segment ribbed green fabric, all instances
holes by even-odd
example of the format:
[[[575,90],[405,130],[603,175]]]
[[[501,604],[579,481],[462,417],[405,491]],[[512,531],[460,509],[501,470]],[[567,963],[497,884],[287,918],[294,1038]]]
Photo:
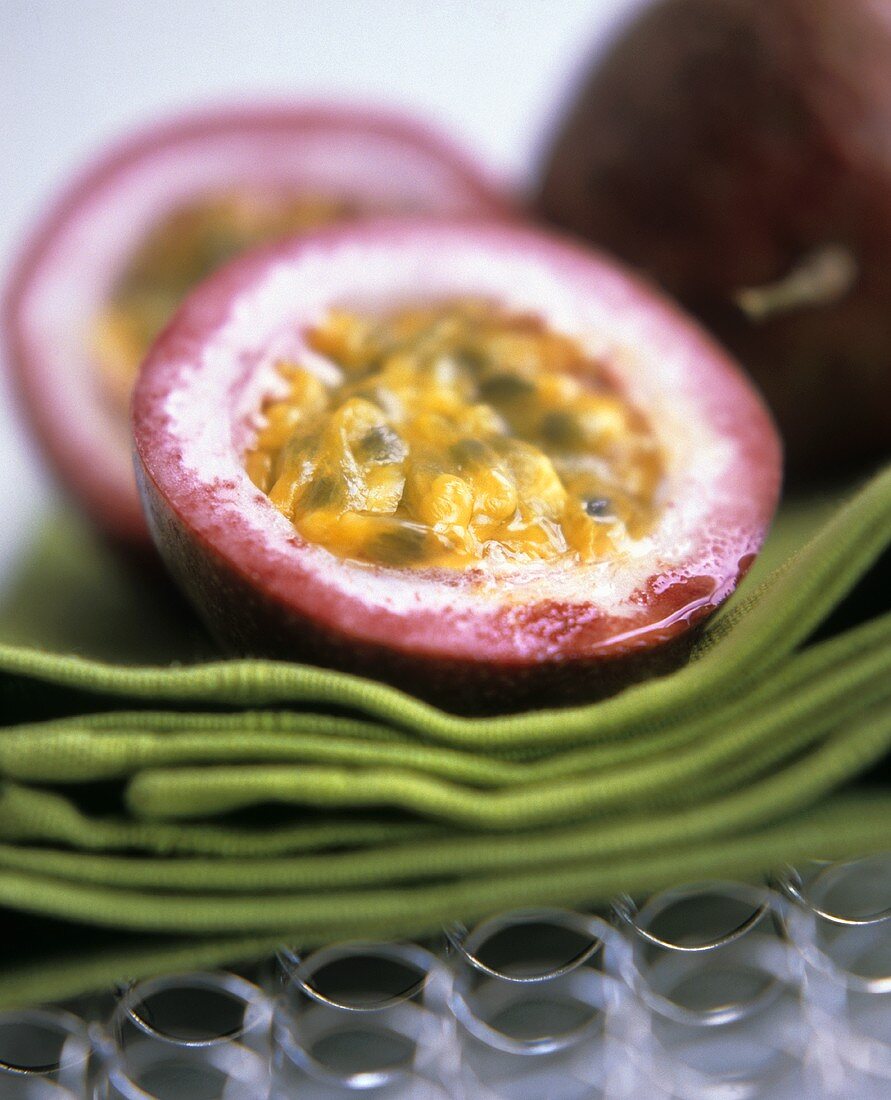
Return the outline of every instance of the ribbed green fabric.
[[[891,847],[891,792],[881,786],[835,794],[837,788],[883,760],[891,747],[891,612],[801,646],[891,543],[891,472],[888,468],[839,508],[804,547],[786,557],[825,507],[787,512],[755,575],[708,625],[687,667],[595,705],[484,719],[455,718],[383,685],[324,670],[276,662],[207,660],[207,648],[175,599],[139,595],[130,610],[142,616],[155,664],[143,664],[131,635],[115,660],[114,634],[134,627],[120,606],[135,580],[80,535],[83,558],[75,567],[61,537],[39,554],[0,614],[0,697],[8,706],[0,736],[0,904],[9,912],[92,927],[97,940],[75,960],[62,951],[1,967],[0,1004],[76,992],[120,976],[252,958],[283,938],[309,945],[340,937],[422,935],[445,919],[472,919],[511,905],[600,903],[619,890],[637,892],[704,875],[751,875],[805,855],[861,855]],[[110,569],[114,579],[99,609],[114,608],[113,620],[78,634],[76,618],[86,615],[86,595],[73,596],[70,585],[99,586]],[[41,588],[39,614],[22,626],[29,584]]]
[[[241,857],[364,846],[441,832],[439,827],[419,822],[384,819],[328,816],[320,822],[311,821],[264,829],[235,827],[218,823],[186,825],[141,822],[106,816],[89,816],[69,800],[53,791],[27,788],[7,782],[0,789],[0,836],[4,841],[54,843],[86,850],[112,851],[131,850],[161,855],[193,854]]]
[[[772,822],[812,802],[832,789],[850,766],[855,747],[857,760],[862,760],[862,724],[825,744],[816,761],[799,762],[786,770],[724,797],[666,811],[636,811],[608,820],[555,829],[516,832],[500,835],[464,833],[457,844],[454,834],[433,833],[426,837],[380,835],[377,845],[366,850],[262,859],[187,859],[160,861],[0,845],[0,867],[29,870],[77,881],[110,885],[217,893],[315,889],[486,874],[490,871],[549,864],[568,858],[599,860],[728,834]],[[865,732],[876,756],[888,742],[888,721],[872,720]],[[859,796],[871,814],[891,807],[891,795],[873,794]],[[851,795],[846,804],[859,805]]]
[[[611,770],[580,773],[571,777],[536,781],[504,791],[467,788],[406,767],[351,768],[312,766],[295,767],[254,765],[161,770],[138,773],[129,783],[126,802],[137,817],[186,818],[213,816],[256,803],[281,802],[324,807],[362,807],[388,805],[462,826],[501,829],[562,822],[628,805],[646,805],[653,797],[698,797],[697,782],[732,764],[737,757],[765,748],[767,764],[782,756],[784,740],[791,752],[836,727],[839,719],[891,694],[891,652],[885,650],[864,659],[860,675],[828,675],[806,695],[757,712],[703,743]],[[890,704],[880,711],[891,719]]]
[[[79,920],[116,929],[188,933],[200,936],[232,933],[273,934],[305,944],[323,928],[325,939],[369,935],[421,935],[454,918],[476,919],[504,907],[545,904],[584,905],[607,899],[622,889],[637,892],[676,882],[705,869],[715,873],[751,874],[781,862],[819,852],[829,856],[880,851],[891,845],[891,800],[885,797],[844,804],[844,814],[832,803],[811,815],[762,832],[746,833],[716,842],[682,846],[617,861],[577,860],[570,855],[535,868],[478,876],[465,875],[449,882],[364,889],[264,894],[261,898],[152,892],[85,885],[29,872],[0,870],[0,902],[45,916]],[[876,819],[864,820],[863,808]]]
[[[750,723],[756,714],[781,726],[807,712],[816,712],[819,721],[822,700],[838,705],[846,698],[860,699],[860,691],[883,691],[891,661],[891,613],[805,650],[743,699],[734,699],[697,720],[668,722],[662,731],[522,762],[492,758],[488,755],[410,742],[407,734],[384,726],[321,715],[250,711],[224,715],[190,712],[115,712],[20,725],[0,739],[0,774],[27,781],[66,783],[127,777],[140,769],[186,763],[217,764],[228,762],[337,763],[359,766],[392,765],[482,787],[541,782],[548,778],[606,768],[683,747],[739,723]]]
[[[886,795],[851,797],[839,796],[777,828],[719,843],[702,843],[677,851],[669,860],[659,857],[603,866],[602,871],[584,866],[566,874],[559,886],[546,874],[500,881],[486,898],[442,897],[442,891],[427,900],[423,915],[407,912],[394,892],[385,914],[351,913],[347,907],[339,908],[338,918],[316,928],[291,924],[272,933],[233,937],[202,936],[162,941],[151,938],[78,951],[76,955],[58,952],[28,962],[16,957],[0,971],[0,1007],[63,998],[107,986],[117,980],[193,968],[220,966],[259,959],[284,941],[308,948],[336,939],[417,935],[435,931],[441,922],[460,910],[468,920],[498,908],[520,904],[551,903],[558,896],[581,905],[624,889],[636,893],[680,882],[731,874],[744,878],[759,877],[762,871],[780,862],[800,860],[817,851],[829,858],[856,852],[865,855],[891,846],[891,803]]]

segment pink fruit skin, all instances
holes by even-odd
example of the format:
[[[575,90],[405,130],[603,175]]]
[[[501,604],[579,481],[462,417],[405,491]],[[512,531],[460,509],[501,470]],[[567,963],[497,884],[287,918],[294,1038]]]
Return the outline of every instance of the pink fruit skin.
[[[697,625],[730,594],[749,566],[769,526],[779,491],[781,459],[775,427],[756,393],[722,351],[672,305],[604,257],[531,230],[507,226],[396,222],[330,230],[254,253],[235,262],[194,292],[150,353],[138,383],[133,406],[137,477],[152,535],[171,573],[228,652],[310,662],[364,674],[403,688],[454,711],[477,714],[599,698],[641,678],[676,666],[688,653]],[[700,533],[706,548],[695,547],[694,565],[685,577],[657,573],[633,596],[634,615],[613,616],[583,598],[570,603],[530,598],[521,608],[483,605],[469,615],[450,606],[413,607],[409,615],[363,602],[361,595],[347,593],[321,575],[300,535],[258,536],[256,525],[281,521],[271,504],[244,479],[252,517],[231,509],[234,475],[199,476],[184,457],[188,442],[178,435],[170,409],[177,401],[184,364],[198,363],[244,294],[254,292],[265,276],[345,243],[399,249],[420,235],[425,254],[441,254],[451,236],[469,240],[474,248],[534,254],[596,295],[603,284],[646,318],[657,346],[680,345],[688,356],[702,408],[732,439],[735,458],[727,469],[710,517],[712,533]],[[231,417],[228,403],[252,368],[235,348],[217,408],[202,411],[208,417]],[[469,582],[453,573],[441,582],[459,588]]]

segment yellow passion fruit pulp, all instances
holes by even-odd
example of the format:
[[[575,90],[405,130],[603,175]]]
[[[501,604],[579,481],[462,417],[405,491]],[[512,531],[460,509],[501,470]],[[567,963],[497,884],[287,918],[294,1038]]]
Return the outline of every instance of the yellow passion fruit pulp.
[[[336,309],[308,334],[308,361],[279,363],[283,392],[264,407],[255,443],[244,457],[248,475],[307,540],[339,556],[386,566],[467,569],[486,563],[589,562],[615,556],[627,540],[644,537],[656,518],[664,460],[647,418],[629,402],[608,372],[575,340],[550,330],[536,315],[510,312],[487,300],[465,299],[406,308],[377,317]]]
[[[214,270],[249,249],[285,236],[358,217],[358,205],[343,198],[304,193],[234,190],[207,194],[173,210],[148,231],[113,286],[94,327],[94,350],[105,390],[125,408],[141,361],[150,344],[169,320],[187,293]]]

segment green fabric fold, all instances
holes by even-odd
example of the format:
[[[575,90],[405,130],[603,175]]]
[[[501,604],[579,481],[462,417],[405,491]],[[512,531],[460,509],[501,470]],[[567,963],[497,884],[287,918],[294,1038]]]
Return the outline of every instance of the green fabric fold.
[[[870,614],[809,642],[891,544],[891,467],[841,505],[788,506],[753,575],[704,630],[686,667],[594,705],[482,719],[456,718],[386,686],[330,671],[273,661],[217,661],[177,599],[154,578],[134,576],[78,527],[56,527],[0,610],[0,903],[9,921],[57,922],[92,931],[76,959],[59,950],[9,961],[0,975],[0,1004],[70,994],[126,976],[254,958],[284,939],[308,946],[343,937],[426,935],[447,919],[473,919],[512,905],[600,905],[618,891],[637,893],[710,874],[752,876],[799,858],[863,855],[891,847],[891,793],[879,774],[891,746],[891,620],[886,586]],[[89,593],[101,588],[98,623],[88,615]],[[873,786],[850,785],[871,770]]]
[[[724,732],[687,748],[606,771],[595,770],[549,780],[530,777],[529,783],[503,791],[468,788],[406,766],[348,768],[311,765],[296,767],[254,765],[150,770],[137,773],[127,787],[127,805],[138,818],[188,818],[213,816],[256,803],[280,802],[321,807],[370,807],[389,806],[463,826],[504,829],[566,821],[628,805],[647,805],[653,801],[699,798],[699,783],[717,776],[723,785],[729,784],[740,756],[743,775],[762,770],[834,729],[840,720],[861,712],[871,703],[891,696],[891,652],[885,650],[862,659],[856,675],[846,668],[811,688],[806,697],[790,699],[740,719]],[[868,738],[860,732],[866,763],[872,757]],[[891,704],[880,709],[881,719],[891,718]]]
[[[758,713],[768,728],[760,737],[769,738],[771,722],[782,727],[808,711],[820,715],[822,700],[829,704],[861,699],[860,691],[883,691],[891,658],[891,613],[811,647],[787,661],[775,675],[741,699],[733,699],[697,720],[667,719],[659,732],[523,760],[493,759],[492,755],[411,742],[407,733],[386,726],[322,715],[251,711],[227,715],[197,712],[114,712],[19,725],[0,738],[0,774],[26,781],[68,783],[126,777],[141,769],[181,764],[264,763],[339,763],[357,766],[392,765],[483,787],[532,783],[559,776],[605,769],[643,757],[654,759],[736,725],[735,729]]]
[[[243,857],[373,845],[390,840],[429,834],[437,828],[420,822],[369,818],[328,816],[320,821],[305,821],[262,829],[214,823],[189,825],[138,822],[115,816],[89,815],[71,801],[55,791],[29,788],[6,782],[0,790],[0,839],[6,841],[52,843],[84,850],[116,851],[131,850],[160,855],[194,854]]]
[[[757,874],[785,860],[803,858],[817,852],[830,857],[855,850],[866,855],[891,845],[891,800],[883,797],[865,801],[877,819],[867,821],[846,802],[841,813],[835,803],[777,827],[643,855],[635,860],[580,860],[568,855],[556,863],[478,877],[463,875],[445,883],[422,881],[419,885],[286,893],[269,892],[258,898],[100,887],[28,872],[0,869],[0,902],[48,917],[74,919],[118,929],[205,935],[266,932],[307,946],[318,943],[319,929],[324,930],[323,940],[366,936],[420,936],[455,918],[476,919],[506,907],[543,904],[588,905],[605,900],[623,890],[638,893],[704,873]]]

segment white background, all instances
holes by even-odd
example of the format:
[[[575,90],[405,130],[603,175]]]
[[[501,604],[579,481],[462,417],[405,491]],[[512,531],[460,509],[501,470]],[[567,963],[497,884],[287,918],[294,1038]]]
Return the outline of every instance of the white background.
[[[372,102],[411,110],[452,133],[497,172],[522,185],[531,181],[535,160],[552,119],[593,51],[621,16],[640,0],[292,0],[0,0],[0,210],[0,272],[5,272],[21,234],[71,172],[125,129],[187,105],[252,96]],[[5,378],[0,381],[0,577],[23,545],[51,490],[11,405]]]

